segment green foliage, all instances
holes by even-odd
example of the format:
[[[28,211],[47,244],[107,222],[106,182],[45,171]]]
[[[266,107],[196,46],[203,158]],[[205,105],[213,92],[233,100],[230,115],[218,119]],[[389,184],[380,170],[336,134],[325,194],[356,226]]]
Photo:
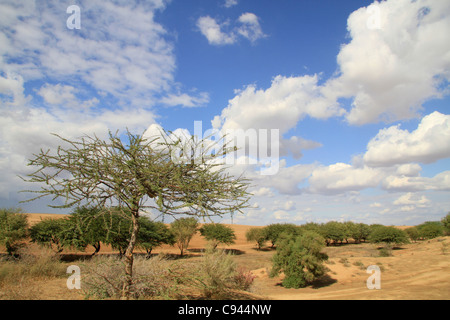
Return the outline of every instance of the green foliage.
[[[48,218],[42,220],[34,225],[30,229],[30,235],[32,242],[38,243],[40,245],[51,248],[55,253],[59,253],[63,251],[65,245],[71,242],[71,236],[66,232],[70,227],[70,222],[68,218]]]
[[[378,225],[380,226],[373,227],[371,232],[369,236],[369,240],[374,243],[384,243],[388,245],[394,244],[397,245],[409,243],[408,237],[406,232],[397,228],[393,227],[384,226]]]
[[[418,240],[420,237],[419,231],[417,227],[411,227],[404,230],[406,232],[410,239],[414,241],[414,242]]]
[[[321,225],[317,223],[311,222],[298,226],[298,229],[300,233],[304,231],[311,231],[320,234],[320,231]]]
[[[330,243],[337,244],[338,241],[342,243],[346,236],[346,229],[343,223],[338,222],[334,221],[329,221],[321,226],[320,231],[321,231],[321,235],[325,238],[326,244],[329,245]]]
[[[171,230],[162,222],[155,222],[146,217],[140,217],[139,220],[140,228],[138,236],[137,243],[138,247],[146,250],[148,256],[150,255],[153,248],[158,247],[164,244],[175,245],[175,237]]]
[[[300,230],[299,227],[294,224],[282,223],[277,223],[275,224],[271,224],[265,227],[265,231],[266,239],[272,243],[273,248],[276,243],[276,242],[282,233],[293,234],[299,234]]]
[[[323,261],[327,260],[327,255],[321,252],[324,246],[324,240],[322,236],[313,232],[307,231],[299,236],[283,234],[277,244],[277,251],[273,258],[273,267],[269,275],[273,277],[283,272],[285,276],[282,282],[283,286],[287,288],[298,288],[305,287],[318,277],[323,275],[326,271]]]
[[[450,235],[450,213],[448,213],[441,221],[442,224],[444,228],[444,234],[446,235]]]
[[[444,225],[439,221],[428,221],[416,226],[416,227],[419,233],[419,236],[424,239],[432,239],[444,235]]]
[[[180,250],[180,255],[183,256],[184,252],[188,247],[189,243],[192,238],[197,232],[198,224],[197,220],[193,216],[188,218],[181,218],[176,220],[171,223],[171,230],[174,235],[175,239],[177,245]]]
[[[250,228],[246,233],[246,238],[248,242],[253,241],[255,241],[259,251],[261,248],[267,240],[266,228]]]
[[[2,208],[0,211],[0,243],[4,244],[9,255],[13,255],[23,245],[19,242],[27,237],[27,230],[28,226],[27,215],[22,213],[20,209],[14,209],[12,208],[8,209]]]
[[[101,243],[106,243],[107,227],[107,217],[104,213],[104,210],[94,207],[78,207],[71,213],[70,220],[77,232],[74,232],[73,244],[77,247],[90,245],[95,248],[94,255],[100,251]]]
[[[216,223],[212,223],[210,224],[206,224],[202,226],[199,230],[201,235],[207,240],[211,242],[214,249],[221,243],[228,245],[235,243],[236,237],[233,229],[222,224]]]
[[[360,242],[361,240],[365,240],[364,241],[369,237],[370,233],[370,228],[367,224],[361,223],[357,223],[359,224],[355,224],[354,228],[352,230],[352,237],[355,241],[356,242]]]

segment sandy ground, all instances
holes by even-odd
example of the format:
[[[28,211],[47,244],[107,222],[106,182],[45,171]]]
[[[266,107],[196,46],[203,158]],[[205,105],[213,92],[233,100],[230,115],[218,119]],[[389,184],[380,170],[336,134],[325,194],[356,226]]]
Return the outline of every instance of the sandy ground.
[[[450,237],[445,237],[404,245],[393,251],[393,256],[387,257],[379,257],[378,247],[373,244],[365,243],[326,247],[324,251],[328,254],[329,258],[325,265],[330,269],[326,275],[307,288],[297,289],[287,289],[281,286],[282,276],[272,278],[268,276],[271,266],[271,258],[276,250],[268,248],[257,250],[255,245],[246,241],[245,232],[253,226],[239,225],[229,225],[234,229],[237,239],[235,244],[221,248],[233,250],[235,260],[238,265],[252,272],[256,277],[251,292],[259,299],[305,300],[351,300],[358,299],[405,300],[450,299]],[[66,286],[66,279],[57,279],[45,282],[45,288],[40,287],[47,295],[49,299],[76,299],[81,298],[75,291],[69,292]],[[191,241],[187,254],[187,260],[201,255],[206,243],[198,233]],[[380,276],[380,289],[368,289],[366,281],[372,275],[365,271],[369,265],[378,265],[381,271]],[[66,215],[45,214],[29,214],[30,224],[37,222],[42,218],[56,217],[62,217]],[[154,253],[180,254],[177,247],[164,246],[154,249]],[[114,252],[108,246],[103,246],[100,253],[105,254]],[[89,254],[93,252],[93,248],[88,248],[84,254]]]

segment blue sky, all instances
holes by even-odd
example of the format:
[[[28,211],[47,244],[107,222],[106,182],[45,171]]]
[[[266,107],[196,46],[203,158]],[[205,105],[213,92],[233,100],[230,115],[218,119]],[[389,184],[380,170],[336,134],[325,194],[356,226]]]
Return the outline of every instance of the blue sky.
[[[277,222],[323,222],[331,220],[392,224],[416,224],[429,220],[438,220],[450,210],[450,117],[449,113],[450,45],[446,36],[450,26],[450,4],[440,0],[336,1],[154,0],[146,1],[18,1],[0,0],[0,121],[1,129],[0,156],[0,207],[21,206],[28,212],[68,212],[49,208],[50,199],[24,204],[18,202],[29,196],[17,191],[30,188],[16,176],[30,173],[27,161],[40,148],[54,148],[58,142],[49,135],[54,132],[70,138],[93,133],[106,137],[108,130],[125,129],[140,133],[160,126],[167,130],[194,130],[194,121],[202,121],[203,129],[279,130],[280,142],[269,146],[280,151],[280,167],[276,174],[263,176],[259,172],[259,167],[245,162],[230,168],[232,173],[244,172],[253,181],[251,206],[244,215],[234,215],[234,223],[261,225]],[[75,4],[80,8],[80,15],[75,17],[66,8]],[[80,20],[80,29],[68,28],[72,17]]]

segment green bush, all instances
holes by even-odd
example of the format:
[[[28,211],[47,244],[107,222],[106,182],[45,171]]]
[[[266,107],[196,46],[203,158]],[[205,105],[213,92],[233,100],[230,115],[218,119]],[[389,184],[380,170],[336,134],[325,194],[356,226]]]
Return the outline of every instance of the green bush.
[[[39,245],[47,247],[52,249],[55,253],[59,253],[63,251],[64,247],[67,243],[71,241],[67,231],[70,227],[70,223],[69,219],[65,218],[48,218],[42,220],[34,225],[30,229],[30,235],[32,242],[38,243]]]
[[[444,229],[444,234],[446,235],[450,235],[450,213],[448,213],[441,221],[442,224]]]
[[[419,236],[424,239],[432,239],[444,235],[444,225],[439,221],[428,221],[416,226],[416,227],[419,233]]]
[[[22,213],[21,209],[8,209],[2,208],[0,211],[0,243],[4,244],[9,255],[12,255],[16,253],[18,249],[22,247],[23,243],[20,242],[27,237],[28,223],[27,219],[27,215]]]
[[[420,235],[418,230],[417,227],[411,227],[406,229],[405,230],[405,231],[408,235],[411,240],[415,242],[416,241],[420,238]]]
[[[383,226],[380,225],[372,229],[372,231],[369,236],[369,241],[375,243],[384,243],[387,248],[393,245],[398,245],[402,244],[409,243],[408,237],[406,232],[397,228],[393,227]]]
[[[324,241],[323,237],[316,233],[312,232],[306,232],[299,236],[291,235],[283,235],[277,244],[277,251],[273,258],[273,266],[269,276],[273,277],[283,272],[285,276],[282,282],[283,286],[287,288],[298,288],[305,287],[318,277],[323,275],[326,271],[323,261],[327,260],[327,255],[321,252],[324,246]]]
[[[140,227],[138,235],[137,246],[146,250],[148,256],[150,256],[153,248],[158,247],[164,244],[175,245],[175,237],[171,230],[162,222],[155,222],[146,217],[140,217],[139,220]]]

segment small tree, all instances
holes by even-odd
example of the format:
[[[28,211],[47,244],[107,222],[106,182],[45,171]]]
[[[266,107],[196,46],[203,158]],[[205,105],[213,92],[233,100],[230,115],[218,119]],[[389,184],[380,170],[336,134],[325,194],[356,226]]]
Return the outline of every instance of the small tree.
[[[107,218],[102,209],[94,207],[87,207],[85,206],[76,208],[69,218],[72,223],[78,232],[78,239],[74,239],[76,242],[77,240],[87,245],[92,245],[94,249],[93,255],[97,254],[101,248],[101,242],[106,243],[106,235],[108,230],[105,219]]]
[[[86,136],[74,141],[57,136],[61,139],[63,146],[59,146],[56,151],[42,150],[30,160],[29,165],[37,167],[25,181],[40,183],[40,190],[27,190],[39,194],[30,201],[46,196],[51,196],[53,200],[61,197],[65,203],[53,207],[65,208],[82,205],[104,208],[118,204],[120,208],[127,208],[131,213],[131,234],[124,254],[126,279],[123,286],[123,297],[128,298],[133,281],[133,254],[139,231],[139,219],[141,212],[147,208],[152,208],[164,214],[199,216],[203,217],[218,216],[240,212],[247,206],[250,194],[246,191],[249,183],[245,178],[231,175],[225,171],[227,167],[223,165],[226,155],[237,150],[226,145],[217,147],[219,142],[213,144],[205,139],[199,140],[194,137],[186,139],[161,132],[159,136],[149,138],[127,132],[125,137],[110,133],[107,141],[94,136]]]
[[[146,217],[140,217],[140,230],[137,243],[139,248],[145,249],[147,253],[147,257],[150,257],[153,248],[160,246],[164,244],[175,245],[175,237],[171,230],[162,222],[155,222]]]
[[[71,243],[74,235],[67,233],[71,226],[68,218],[46,218],[48,219],[43,219],[34,225],[30,229],[30,235],[32,242],[37,243],[42,246],[51,248],[54,252],[58,254],[62,252],[65,246]]]
[[[196,219],[192,217],[187,218],[181,218],[171,223],[171,230],[175,238],[176,243],[180,251],[180,256],[183,256],[185,250],[188,248],[190,241],[197,231],[198,223]]]
[[[21,209],[6,209],[2,208],[0,211],[0,243],[4,244],[9,255],[13,255],[23,245],[19,242],[27,237],[28,222],[26,214],[21,213]]]
[[[369,236],[369,241],[375,243],[385,243],[384,251],[387,251],[386,255],[389,255],[393,245],[398,245],[402,244],[409,243],[408,237],[406,232],[397,228],[393,227],[382,226],[378,226],[374,228]]]
[[[213,223],[209,224],[204,224],[199,230],[201,235],[208,241],[212,244],[213,249],[216,249],[219,244],[223,244],[227,245],[234,244],[236,239],[236,236],[233,229],[222,224],[218,223]]]
[[[328,259],[327,255],[321,252],[324,246],[324,240],[322,236],[313,232],[307,231],[299,236],[283,234],[277,244],[277,251],[273,258],[273,267],[270,273],[271,278],[283,272],[285,276],[282,282],[283,286],[287,288],[298,288],[305,287],[318,277],[326,273],[326,268],[322,262]]]
[[[246,238],[248,242],[252,241],[256,241],[257,247],[259,251],[261,248],[267,240],[266,228],[250,228],[246,233]]]

